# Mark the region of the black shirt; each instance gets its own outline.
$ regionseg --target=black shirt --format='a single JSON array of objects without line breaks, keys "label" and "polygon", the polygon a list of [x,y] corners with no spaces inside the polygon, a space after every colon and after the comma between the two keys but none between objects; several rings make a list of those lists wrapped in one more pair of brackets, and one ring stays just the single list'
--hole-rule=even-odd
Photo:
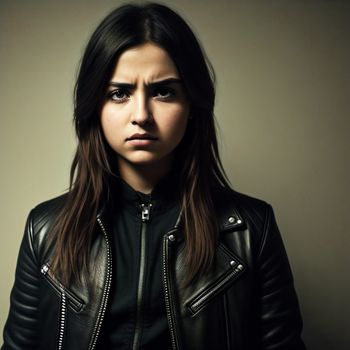
[{"label": "black shirt", "polygon": [[105,319],[100,348],[105,349],[170,349],[170,336],[168,327],[162,278],[162,252],[163,236],[174,227],[178,218],[180,209],[177,190],[172,177],[160,182],[151,194],[147,195],[134,190],[124,182],[120,180],[117,200],[113,212],[113,233],[112,237],[113,277],[109,306]]}]

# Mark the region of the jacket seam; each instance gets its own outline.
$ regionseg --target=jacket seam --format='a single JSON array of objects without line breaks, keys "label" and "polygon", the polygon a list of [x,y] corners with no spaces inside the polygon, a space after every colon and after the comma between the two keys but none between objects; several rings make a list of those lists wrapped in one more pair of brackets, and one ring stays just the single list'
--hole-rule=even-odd
[{"label": "jacket seam", "polygon": [[32,209],[28,217],[28,233],[29,231],[28,237],[30,248],[31,254],[33,255],[36,266],[39,266],[38,262],[38,258],[35,251],[34,246],[34,223],[33,225],[34,217],[33,219],[34,213],[34,209]]},{"label": "jacket seam", "polygon": [[261,256],[263,250],[267,239],[267,235],[270,224],[271,210],[272,210],[270,205],[268,204],[267,204],[265,212],[264,221],[262,239],[261,237],[261,242],[257,258],[257,260],[259,260]]},{"label": "jacket seam", "polygon": [[224,293],[223,298],[224,315],[225,319],[225,328],[226,334],[227,340],[226,338],[227,345],[227,349],[230,350],[232,345],[231,335],[230,328],[231,320],[230,322],[230,317],[228,311],[228,300],[227,293]]}]

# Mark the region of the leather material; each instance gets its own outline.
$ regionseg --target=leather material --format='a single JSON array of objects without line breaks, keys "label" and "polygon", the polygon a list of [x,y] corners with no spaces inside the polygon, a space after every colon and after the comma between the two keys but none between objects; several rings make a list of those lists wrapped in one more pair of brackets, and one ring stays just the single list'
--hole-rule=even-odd
[{"label": "leather material", "polygon": [[[181,226],[164,235],[163,252],[163,279],[169,326],[174,349],[230,349],[239,350],[260,349],[269,350],[306,349],[300,337],[302,322],[290,267],[280,234],[277,227],[272,208],[265,202],[222,188],[217,194],[215,201],[220,234],[215,263],[211,271],[186,288],[182,287],[186,269],[184,257],[184,241]],[[28,218],[18,258],[15,281],[11,294],[10,312],[4,330],[4,343],[1,350],[46,349],[93,349],[98,341],[99,330],[103,322],[108,300],[110,282],[113,277],[108,232],[112,232],[108,226],[109,221],[107,210],[99,216],[99,224],[92,246],[89,275],[83,276],[82,285],[73,283],[67,287],[60,283],[60,277],[52,275],[49,266],[52,253],[47,247],[47,235],[66,196],[62,196],[41,204],[32,210]]]}]

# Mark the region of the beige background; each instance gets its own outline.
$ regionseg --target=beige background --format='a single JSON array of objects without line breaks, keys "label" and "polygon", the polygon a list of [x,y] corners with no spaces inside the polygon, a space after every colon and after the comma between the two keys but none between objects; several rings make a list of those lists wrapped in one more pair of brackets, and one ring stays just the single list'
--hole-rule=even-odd
[{"label": "beige background", "polygon": [[[305,322],[304,337],[310,349],[350,349],[349,254],[349,175],[350,5],[349,1],[202,1],[165,1],[181,12],[199,35],[216,70],[218,78],[218,96],[216,112],[221,128],[223,160],[229,176],[236,189],[267,200],[274,206],[291,262]],[[103,0],[55,1],[0,0],[0,165],[0,202],[1,224],[0,269],[1,292],[0,299],[0,326],[1,330],[8,312],[10,288],[13,282],[16,258],[26,216],[31,207],[39,202],[62,193],[67,188],[69,167],[75,143],[71,125],[73,83],[80,55],[90,33],[104,15],[121,2]]]}]

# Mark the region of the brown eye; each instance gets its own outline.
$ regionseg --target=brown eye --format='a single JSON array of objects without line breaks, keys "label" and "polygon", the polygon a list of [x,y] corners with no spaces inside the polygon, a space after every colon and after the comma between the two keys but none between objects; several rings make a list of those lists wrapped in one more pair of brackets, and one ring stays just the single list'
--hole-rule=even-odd
[{"label": "brown eye", "polygon": [[118,90],[114,90],[109,93],[109,98],[114,102],[118,102],[116,103],[123,102],[127,99],[128,99],[130,95],[129,95],[128,91],[127,91],[123,89],[116,89]]},{"label": "brown eye", "polygon": [[170,99],[174,97],[175,97],[175,90],[171,88],[167,87],[160,87],[156,89],[155,89],[153,93],[153,96],[159,99]]}]

